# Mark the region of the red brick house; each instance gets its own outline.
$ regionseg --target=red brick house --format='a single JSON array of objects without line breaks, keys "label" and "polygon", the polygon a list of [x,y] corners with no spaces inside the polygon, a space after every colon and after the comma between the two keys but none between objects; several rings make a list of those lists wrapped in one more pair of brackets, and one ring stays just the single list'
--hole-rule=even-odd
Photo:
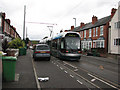
[{"label": "red brick house", "polygon": [[4,13],[0,13],[0,34],[4,34],[7,39],[13,39],[18,37],[21,38],[17,32],[16,33],[16,28],[12,26],[11,27],[10,21],[11,23],[10,19],[6,19],[6,14]]},{"label": "red brick house", "polygon": [[91,50],[93,48],[100,51],[102,53],[107,53],[108,51],[108,37],[109,27],[109,23],[111,19],[115,13],[116,9],[113,8],[111,11],[111,15],[103,18],[99,19],[95,16],[93,14],[92,21],[92,22],[84,24],[82,21],[80,24],[80,26],[73,29],[72,30],[72,31],[79,32],[81,37],[82,50],[84,49]]}]

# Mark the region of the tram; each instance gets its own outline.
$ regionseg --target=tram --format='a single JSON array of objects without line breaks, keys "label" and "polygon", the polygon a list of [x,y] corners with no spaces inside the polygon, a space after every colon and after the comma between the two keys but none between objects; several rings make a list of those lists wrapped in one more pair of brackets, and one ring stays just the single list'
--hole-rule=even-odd
[{"label": "tram", "polygon": [[81,48],[81,39],[79,33],[75,32],[63,32],[59,34],[51,40],[51,53],[52,55],[61,59],[71,60],[75,60],[79,61],[79,60],[81,57],[81,51],[82,53]]}]

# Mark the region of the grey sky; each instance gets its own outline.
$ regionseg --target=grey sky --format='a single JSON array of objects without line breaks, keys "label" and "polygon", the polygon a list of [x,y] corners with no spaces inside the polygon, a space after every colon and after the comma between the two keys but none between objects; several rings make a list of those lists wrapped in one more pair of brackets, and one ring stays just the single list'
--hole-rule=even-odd
[{"label": "grey sky", "polygon": [[[6,18],[9,18],[11,21],[11,26],[12,24],[15,28],[16,26],[17,31],[20,35],[22,38],[23,30],[23,21],[24,9],[24,5],[26,5],[26,22],[31,22],[50,23],[54,23],[58,25],[53,26],[54,35],[60,31],[61,29],[66,30],[70,29],[71,26],[75,24],[75,22],[73,18],[76,18],[77,20],[77,26],[79,26],[81,22],[82,22],[86,23],[91,22],[93,14],[94,15],[98,17],[98,19],[102,18],[111,14],[111,9],[113,8],[117,8],[119,0],[0,0],[0,11],[6,13]],[[50,32],[47,26],[50,26],[46,24],[34,24],[26,23],[26,25],[28,33],[28,37],[31,39],[39,40],[45,37],[45,36],[49,36]]]}]

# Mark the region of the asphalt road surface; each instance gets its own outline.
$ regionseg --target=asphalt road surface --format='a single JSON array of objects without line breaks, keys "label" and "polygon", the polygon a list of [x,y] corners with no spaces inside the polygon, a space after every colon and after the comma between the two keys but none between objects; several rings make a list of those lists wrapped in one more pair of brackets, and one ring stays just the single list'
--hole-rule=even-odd
[{"label": "asphalt road surface", "polygon": [[[117,71],[118,69],[116,65],[112,63],[108,63],[101,61],[99,61],[95,59],[88,57],[86,57],[82,56],[81,60],[79,62],[75,61],[67,61],[59,60],[59,59],[52,56],[50,61],[46,61],[45,59],[39,59],[36,61],[33,60],[33,62],[36,74],[36,78],[46,78],[49,80],[47,81],[40,81],[38,80],[39,87],[44,89],[45,88],[69,88],[73,89],[78,88],[82,88],[90,90],[94,88],[99,89],[116,89],[116,90],[120,88],[120,86],[118,84],[118,73]],[[31,59],[32,57],[32,50],[31,52]]]}]

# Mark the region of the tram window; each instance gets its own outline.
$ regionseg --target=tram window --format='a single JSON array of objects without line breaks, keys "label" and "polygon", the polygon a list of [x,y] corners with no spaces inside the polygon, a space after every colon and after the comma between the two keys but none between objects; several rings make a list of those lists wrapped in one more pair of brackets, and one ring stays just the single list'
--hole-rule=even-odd
[{"label": "tram window", "polygon": [[64,39],[62,39],[61,42],[61,49],[64,49],[65,47],[64,43]]},{"label": "tram window", "polygon": [[61,41],[61,49],[64,49],[64,43],[65,42]]}]

